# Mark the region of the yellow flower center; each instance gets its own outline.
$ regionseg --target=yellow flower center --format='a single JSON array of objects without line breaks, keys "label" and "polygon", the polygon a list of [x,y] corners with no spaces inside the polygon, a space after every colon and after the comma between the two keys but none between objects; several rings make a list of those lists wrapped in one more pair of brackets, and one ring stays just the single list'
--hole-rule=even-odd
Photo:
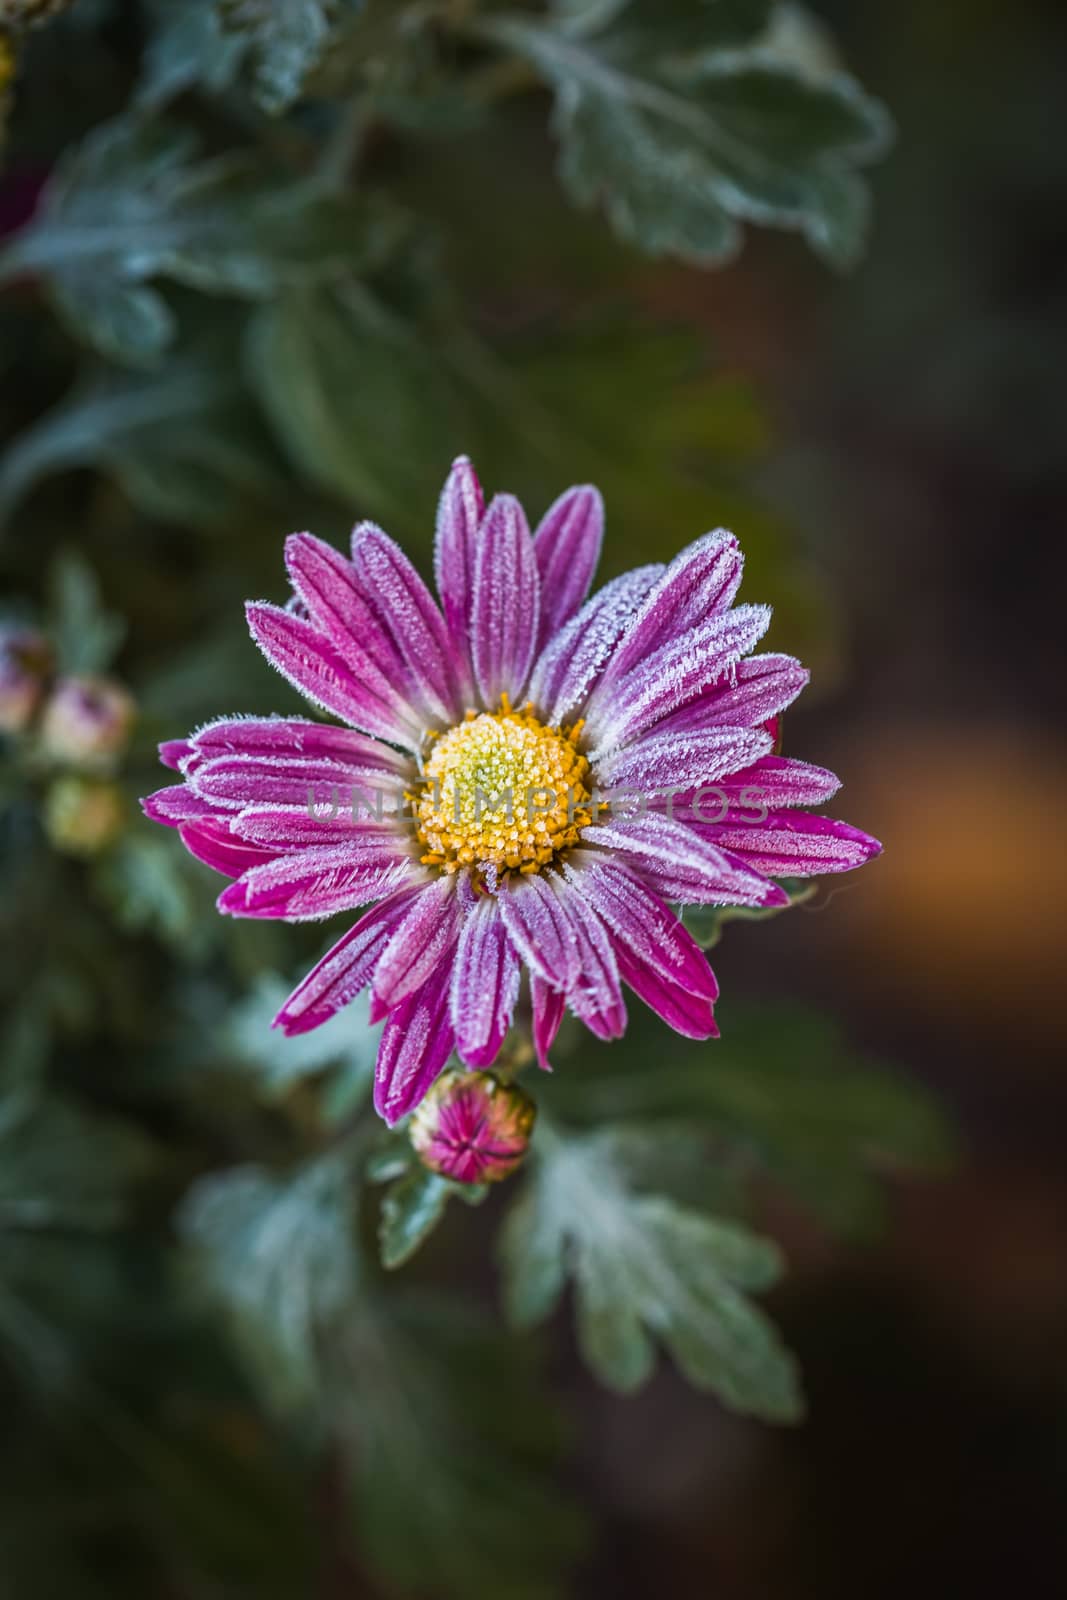
[{"label": "yellow flower center", "polygon": [[590,766],[576,745],[582,724],[566,729],[545,726],[529,711],[513,712],[505,696],[499,713],[468,713],[466,720],[439,737],[424,768],[424,785],[413,799],[418,838],[425,848],[421,860],[452,874],[464,867],[492,873],[508,871],[536,873],[577,842],[582,828],[591,821]]}]

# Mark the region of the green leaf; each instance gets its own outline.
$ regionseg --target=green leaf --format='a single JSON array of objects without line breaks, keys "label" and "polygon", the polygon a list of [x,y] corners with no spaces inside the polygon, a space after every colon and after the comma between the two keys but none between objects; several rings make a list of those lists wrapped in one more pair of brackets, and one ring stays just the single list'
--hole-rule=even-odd
[{"label": "green leaf", "polygon": [[408,1261],[426,1240],[443,1218],[449,1199],[457,1195],[468,1204],[479,1204],[488,1195],[488,1185],[459,1185],[432,1172],[415,1162],[407,1173],[386,1190],[382,1200],[379,1233],[382,1263],[388,1269],[395,1269]]},{"label": "green leaf", "polygon": [[93,571],[79,552],[68,549],[59,553],[49,571],[49,631],[55,644],[58,667],[66,674],[101,673],[110,667],[126,635],[126,625],[122,617],[104,610],[99,584]]},{"label": "green leaf", "polygon": [[622,1077],[612,1067],[598,1073],[595,1063],[579,1080],[553,1086],[562,1106],[595,1122],[603,1117],[630,1118],[642,1128],[689,1119],[793,1190],[825,1224],[846,1232],[868,1233],[882,1215],[885,1171],[941,1172],[951,1162],[955,1144],[943,1113],[926,1089],[900,1074],[859,1059],[832,1020],[785,1008],[732,1016],[724,1021],[722,1039],[709,1048],[675,1046],[671,1059]]},{"label": "green leaf", "polygon": [[331,45],[341,24],[361,9],[363,0],[279,0],[216,0],[223,26],[237,34],[253,53],[253,89],[262,109],[275,114],[286,110],[298,98],[311,71],[318,66]]},{"label": "green leaf", "polygon": [[501,1250],[509,1314],[520,1327],[544,1318],[556,1303],[568,1276],[574,1279],[578,1339],[585,1360],[603,1382],[626,1393],[639,1387],[652,1374],[656,1340],[665,1345],[686,1377],[735,1409],[777,1421],[795,1420],[801,1406],[795,1366],[772,1326],[742,1291],[767,1288],[779,1275],[780,1262],[776,1247],[735,1224],[720,1222],[681,1207],[667,1198],[636,1193],[617,1158],[610,1134],[567,1136],[535,1136],[536,1167],[502,1229]]},{"label": "green leaf", "polygon": [[629,47],[662,54],[699,49],[719,48],[748,41],[766,27],[774,0],[554,0],[553,10],[568,33],[583,37],[615,24]]},{"label": "green leaf", "polygon": [[195,147],[192,136],[176,128],[117,120],[96,129],[57,166],[38,214],[0,254],[0,279],[30,271],[46,273],[59,311],[77,336],[87,339],[105,354],[143,365],[158,357],[174,335],[174,318],[156,291],[138,285],[150,274],[135,265],[142,240],[151,253],[153,228],[158,241],[182,169]]},{"label": "green leaf", "polygon": [[348,1470],[361,1553],[393,1592],[454,1596],[458,1600],[490,1594],[505,1600],[550,1600],[560,1592],[561,1576],[581,1545],[583,1527],[571,1493],[560,1477],[560,1419],[530,1364],[530,1346],[493,1327],[468,1303],[404,1292],[395,1284],[388,1296],[362,1296],[335,1343],[331,1365],[333,1409]]},{"label": "green leaf", "polygon": [[550,0],[552,15],[562,30],[580,37],[588,33],[595,32],[615,19],[626,7],[628,0]]},{"label": "green leaf", "polygon": [[304,1078],[336,1069],[336,1076],[344,1080],[344,1097],[350,1108],[368,1094],[373,1078],[380,1028],[370,1025],[368,995],[361,994],[323,1025],[306,1034],[289,1038],[271,1025],[293,986],[274,974],[262,974],[250,995],[232,1011],[224,1033],[224,1045],[254,1073],[268,1098],[280,1098]]},{"label": "green leaf", "polygon": [[781,884],[790,897],[787,905],[762,909],[736,906],[683,906],[679,908],[681,919],[698,944],[705,949],[715,948],[721,940],[724,926],[732,921],[764,921],[812,899],[817,892],[817,887],[812,881],[798,880],[784,880]]},{"label": "green leaf", "polygon": [[43,208],[0,255],[0,280],[30,271],[47,277],[59,310],[74,333],[112,359],[138,366],[152,365],[176,336],[175,316],[149,280],[165,276],[208,293],[271,298],[285,285],[352,271],[379,260],[393,237],[378,205],[351,202],[328,191],[319,180],[292,180],[241,154],[196,163],[196,138],[187,130],[169,124],[120,117],[93,130],[63,163],[47,189]]},{"label": "green leaf", "polygon": [[[683,42],[690,49],[700,32],[672,42],[669,26],[650,38],[625,32],[626,11],[618,32],[578,39],[520,17],[489,18],[480,25],[483,34],[530,61],[555,90],[562,180],[577,203],[588,207],[602,200],[616,230],[652,254],[672,253],[707,264],[727,258],[739,244],[739,220],[801,230],[815,249],[840,266],[850,264],[862,246],[866,207],[854,168],[884,153],[891,129],[886,111],[843,73],[816,78],[767,49],[710,50],[699,56],[671,58],[669,52]],[[667,55],[655,52],[657,37]]]},{"label": "green leaf", "polygon": [[366,1182],[373,1184],[389,1183],[408,1174],[415,1160],[414,1152],[403,1126],[383,1131],[368,1153],[364,1165],[364,1177]]},{"label": "green leaf", "polygon": [[713,182],[709,183],[703,161],[687,135],[670,142],[654,134],[622,96],[570,91],[561,94],[556,124],[561,143],[560,172],[564,185],[578,205],[589,208],[603,198],[614,230],[653,256],[675,254],[703,265],[727,261],[740,248],[741,234],[728,209],[717,198]]},{"label": "green leaf", "polygon": [[188,857],[173,848],[173,840],[138,828],[124,836],[99,864],[97,882],[112,907],[119,926],[133,932],[151,930],[182,952],[195,934],[199,917],[205,910],[196,879],[188,868]]},{"label": "green leaf", "polygon": [[147,0],[153,28],[145,48],[136,101],[147,109],[156,110],[186,91],[197,88],[216,95],[233,85],[247,51],[247,41],[239,36],[224,33],[219,20],[217,0]]},{"label": "green leaf", "polygon": [[745,1221],[751,1208],[750,1186],[751,1169],[743,1154],[721,1147],[710,1137],[706,1126],[681,1112],[674,1118],[650,1119],[647,1126],[639,1122],[612,1122],[599,1131],[609,1160],[629,1186],[641,1191],[665,1195],[687,1208],[731,1220]]},{"label": "green leaf", "polygon": [[348,1169],[341,1157],[327,1156],[311,1161],[288,1176],[277,1176],[253,1164],[203,1178],[188,1193],[178,1215],[178,1226],[201,1269],[207,1287],[229,1315],[238,1343],[269,1395],[284,1409],[308,1401],[317,1391],[319,1376],[318,1346],[321,1335],[350,1301],[356,1282],[356,1258],[352,1227],[353,1193]]},{"label": "green leaf", "polygon": [[414,1166],[410,1172],[386,1191],[382,1201],[379,1235],[383,1266],[392,1269],[398,1267],[410,1259],[442,1219],[452,1187],[448,1181],[420,1166]]},{"label": "green leaf", "polygon": [[241,385],[233,356],[215,341],[193,344],[172,356],[165,371],[141,373],[95,366],[88,369],[65,399],[14,440],[0,463],[0,524],[7,519],[18,502],[43,478],[73,468],[91,466],[113,474],[134,503],[151,514],[180,523],[214,527],[231,520],[243,503],[262,497],[275,479],[269,441]]},{"label": "green leaf", "polygon": [[470,446],[463,413],[463,394],[428,334],[398,318],[351,285],[290,293],[256,314],[249,350],[252,385],[297,465],[316,482],[351,503],[374,509],[384,516],[405,511],[420,491],[426,504],[432,500],[442,461]]}]

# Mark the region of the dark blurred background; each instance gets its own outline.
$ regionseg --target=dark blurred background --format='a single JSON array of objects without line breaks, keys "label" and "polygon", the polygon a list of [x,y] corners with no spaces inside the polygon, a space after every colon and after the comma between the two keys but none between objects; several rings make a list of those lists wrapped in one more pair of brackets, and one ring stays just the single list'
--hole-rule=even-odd
[{"label": "dark blurred background", "polygon": [[[762,926],[732,925],[715,954],[724,1018],[791,1000],[835,1015],[859,1051],[904,1067],[940,1095],[959,1131],[960,1154],[951,1175],[889,1180],[887,1225],[877,1238],[843,1245],[777,1193],[764,1206],[791,1264],[772,1306],[804,1369],[811,1416],[782,1431],[732,1417],[664,1367],[640,1396],[621,1401],[585,1378],[564,1323],[553,1334],[549,1369],[563,1399],[573,1451],[561,1489],[592,1511],[596,1527],[568,1591],[576,1595],[786,1600],[938,1594],[1060,1596],[1067,1580],[1067,1089],[1062,991],[1063,630],[1067,325],[1067,148],[1063,119],[1067,18],[1058,3],[819,3],[852,71],[893,110],[898,142],[874,175],[874,226],[867,259],[847,278],[830,273],[791,238],[751,231],[740,258],[716,272],[650,262],[614,243],[598,220],[569,212],[555,185],[543,104],[517,101],[493,135],[453,133],[433,154],[385,143],[377,155],[401,194],[447,221],[449,260],[469,323],[489,340],[583,346],[573,379],[592,423],[575,441],[569,478],[608,477],[607,572],[666,555],[710,524],[727,522],[753,549],[744,597],[776,602],[775,647],[797,649],[813,667],[813,687],[785,721],[785,749],[844,775],[839,813],[884,840],[885,857],[855,877],[829,881],[807,905]],[[163,534],[146,557],[122,520],[90,550],[108,600],[137,616],[137,586],[154,596],[129,650],[154,669],[194,642],[196,624],[166,594],[172,578],[191,559],[205,611],[278,589],[280,539],[296,516],[285,506],[258,536],[255,564]],[[597,341],[616,349],[619,319],[656,352],[661,335],[682,361],[658,361],[626,391],[638,413],[615,422],[598,385]],[[38,497],[39,539],[11,547],[12,584],[32,593],[45,551],[68,541],[87,492],[77,480]],[[451,1218],[430,1278],[454,1274],[489,1295],[488,1224],[481,1216]],[[310,1536],[327,1552],[323,1594],[378,1593],[338,1546],[330,1484],[317,1490]],[[515,449],[479,463],[491,487],[519,486],[537,511],[559,488]],[[147,1592],[163,1595],[246,1593],[184,1577],[179,1564]],[[56,1484],[54,1506],[92,1518],[79,1467]],[[391,524],[426,560],[431,500],[422,492],[423,515]],[[667,434],[671,457],[643,502],[634,480]],[[627,1048],[660,1059],[663,1034],[642,1017]],[[286,1492],[246,1509],[251,1527],[275,1517]],[[147,1512],[149,1524],[175,1508],[166,1481]],[[93,1583],[123,1562],[104,1538]],[[235,1415],[233,1459],[258,1448]],[[707,436],[735,470],[704,469]],[[713,393],[688,374],[704,357],[714,366]],[[46,102],[21,113],[34,126],[52,113]],[[432,482],[446,458],[419,466]]]},{"label": "dark blurred background", "polygon": [[841,645],[786,726],[786,743],[847,775],[841,808],[885,841],[885,857],[865,876],[837,881],[817,903],[760,929],[732,929],[717,962],[727,992],[766,993],[769,961],[782,985],[849,1017],[854,1036],[919,1072],[953,1107],[966,1152],[953,1179],[898,1190],[883,1244],[851,1253],[801,1235],[789,1240],[794,1276],[780,1311],[807,1373],[813,1412],[804,1428],[784,1435],[727,1424],[711,1438],[689,1396],[670,1384],[600,1423],[621,1552],[607,1592],[793,1596],[1061,1593],[1065,1578],[1065,1336],[1067,1332],[1067,1091],[1061,982],[1065,857],[1054,836],[1064,782],[1062,629],[1051,614],[1064,590],[1067,498],[1060,363],[1067,334],[1067,162],[1063,133],[1064,12],[1054,5],[822,5],[855,69],[894,109],[899,143],[875,180],[876,218],[869,259],[841,285],[774,240],[752,239],[740,263],[711,278],[659,273],[647,282],[650,300],[707,328],[774,408],[773,497],[800,530],[803,553],[832,584]]}]

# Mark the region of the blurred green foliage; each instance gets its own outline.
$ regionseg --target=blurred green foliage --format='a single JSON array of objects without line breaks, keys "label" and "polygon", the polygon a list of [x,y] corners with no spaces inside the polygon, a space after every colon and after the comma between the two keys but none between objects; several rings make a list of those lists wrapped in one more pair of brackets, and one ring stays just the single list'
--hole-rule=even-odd
[{"label": "blurred green foliage", "polygon": [[[429,1175],[367,1111],[376,1036],[359,1004],[307,1039],[285,1041],[268,1026],[289,979],[319,953],[317,930],[220,922],[211,874],[137,819],[136,798],[159,785],[155,745],[222,711],[296,709],[248,644],[237,606],[249,594],[278,592],[281,536],[297,525],[335,536],[355,515],[378,515],[425,557],[437,489],[451,456],[464,449],[539,512],[567,481],[596,479],[609,503],[608,571],[669,554],[715,516],[743,530],[754,577],[779,599],[783,642],[818,644],[822,613],[757,482],[769,432],[751,385],[691,338],[634,309],[636,249],[710,263],[737,249],[742,223],[793,229],[837,265],[859,252],[867,213],[861,167],[886,145],[887,115],[846,74],[807,14],[755,0],[565,0],[549,5],[374,0],[78,0],[73,6],[0,6],[0,91],[8,121],[0,200],[0,417],[9,442],[0,464],[4,613],[52,641],[58,673],[121,674],[140,706],[129,748],[101,775],[121,825],[107,839],[76,813],[86,776],[43,750],[33,723],[5,737],[0,765],[4,1014],[0,1026],[0,1384],[5,1402],[0,1560],[14,1594],[302,1595],[329,1581],[364,1594],[557,1595],[589,1535],[562,1466],[567,1442],[535,1339],[504,1328],[485,1280],[498,1220],[504,1298],[518,1326],[546,1319],[571,1281],[581,1353],[606,1383],[629,1390],[649,1376],[660,1344],[693,1383],[760,1417],[795,1417],[800,1399],[791,1359],[752,1298],[779,1275],[778,1250],[750,1227],[765,1180],[782,1184],[831,1226],[868,1227],[881,1194],[871,1157],[922,1168],[942,1160],[948,1144],[935,1109],[888,1073],[861,1067],[829,1024],[792,1013],[737,1022],[728,1046],[676,1046],[666,1066],[651,1023],[537,1086],[547,1110],[524,1179],[489,1200]],[[558,314],[550,280],[566,255],[597,291],[583,313]],[[550,118],[564,193],[614,227],[571,215],[548,182]]]}]

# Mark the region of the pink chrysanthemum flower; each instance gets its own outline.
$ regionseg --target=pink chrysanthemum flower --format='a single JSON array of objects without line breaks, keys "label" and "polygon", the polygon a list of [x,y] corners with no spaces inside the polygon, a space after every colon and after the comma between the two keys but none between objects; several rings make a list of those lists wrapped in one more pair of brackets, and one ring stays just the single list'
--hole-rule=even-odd
[{"label": "pink chrysanthemum flower", "polygon": [[487,507],[469,461],[455,463],[439,504],[435,559],[440,608],[400,548],[371,523],[354,529],[351,560],[307,533],[290,537],[285,552],[295,599],[285,608],[258,601],[246,609],[252,635],[274,667],[343,726],[293,718],[226,718],[160,750],[184,780],[144,801],[149,817],[176,828],[193,855],[234,880],[218,899],[223,913],[298,921],[324,918],[373,904],[290,996],[275,1023],[290,1036],[318,1026],[369,985],[374,1019],[383,1019],[374,1104],[390,1124],[417,1106],[455,1049],[470,1068],[491,1066],[509,1029],[524,965],[531,975],[534,1045],[544,1067],[566,1006],[601,1040],[623,1035],[626,985],[677,1031],[693,1039],[715,1036],[716,978],[669,903],[771,907],[789,898],[774,879],[849,870],[879,851],[878,843],[850,826],[796,809],[826,802],[840,786],[830,771],[773,754],[775,720],[806,683],[805,669],[784,654],[750,655],[770,623],[768,607],[734,604],[743,563],[736,539],[721,530],[700,538],[666,566],[648,565],[617,578],[586,600],[602,541],[603,503],[594,487],[573,487],[552,504],[532,537],[518,500],[500,494]]}]

